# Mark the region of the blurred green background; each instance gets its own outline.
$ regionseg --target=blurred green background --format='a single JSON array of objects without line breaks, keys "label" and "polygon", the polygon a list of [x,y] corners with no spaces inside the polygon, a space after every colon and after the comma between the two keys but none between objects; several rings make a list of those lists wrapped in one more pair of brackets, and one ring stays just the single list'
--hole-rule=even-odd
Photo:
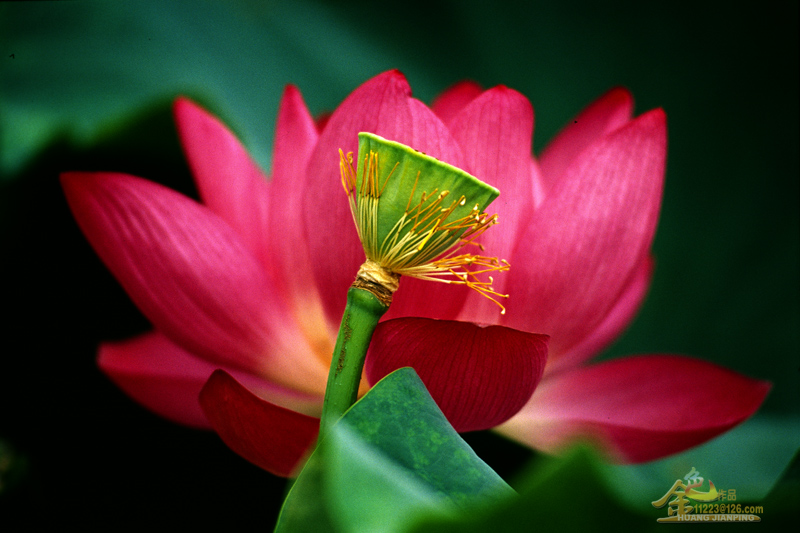
[{"label": "blurred green background", "polygon": [[[669,118],[669,150],[665,197],[655,248],[657,267],[652,289],[637,322],[603,357],[652,352],[674,352],[699,356],[775,384],[759,416],[728,438],[670,461],[632,469],[599,469],[610,494],[621,484],[650,483],[666,490],[692,466],[733,488],[754,483],[753,498],[762,496],[800,444],[800,363],[798,265],[798,2],[778,1],[742,8],[729,3],[621,2],[505,2],[501,6],[475,1],[409,1],[393,4],[362,1],[164,2],[151,0],[132,3],[72,2],[0,3],[0,268],[3,310],[0,356],[0,515],[112,525],[108,517],[130,523],[232,520],[231,527],[257,520],[271,528],[285,485],[227,451],[214,435],[176,427],[137,407],[99,373],[93,362],[98,341],[128,337],[149,327],[81,236],[68,211],[56,177],[64,170],[112,170],[138,174],[195,196],[168,107],[177,94],[189,95],[210,108],[237,132],[264,168],[268,168],[278,101],[285,83],[297,84],[314,114],[330,111],[356,86],[381,71],[396,67],[405,73],[417,97],[429,103],[436,94],[461,79],[472,79],[487,87],[503,83],[527,95],[536,110],[535,153],[588,102],[617,84],[634,93],[637,113],[663,106]],[[530,452],[489,433],[467,437],[479,454],[507,478],[530,460]],[[675,391],[676,402],[691,397],[692,388],[703,387],[703,376]],[[782,494],[798,495],[796,467],[782,483]]]}]

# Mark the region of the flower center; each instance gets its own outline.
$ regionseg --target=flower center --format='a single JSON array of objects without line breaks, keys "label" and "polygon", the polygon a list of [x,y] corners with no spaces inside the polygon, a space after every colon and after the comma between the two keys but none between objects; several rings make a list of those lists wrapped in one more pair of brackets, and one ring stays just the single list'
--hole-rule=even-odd
[{"label": "flower center", "polygon": [[491,272],[509,270],[509,264],[505,260],[462,252],[466,246],[476,246],[483,252],[483,247],[474,240],[498,221],[497,215],[489,215],[482,211],[481,204],[486,205],[500,193],[459,169],[402,145],[371,134],[361,133],[359,148],[360,165],[358,171],[353,167],[353,153],[344,154],[340,149],[340,167],[342,182],[350,204],[351,211],[367,260],[358,278],[380,283],[382,279],[391,279],[385,272],[393,273],[394,279],[386,287],[390,295],[397,287],[397,277],[404,275],[432,281],[465,285],[496,303],[505,312],[498,299],[508,297],[493,290]]}]

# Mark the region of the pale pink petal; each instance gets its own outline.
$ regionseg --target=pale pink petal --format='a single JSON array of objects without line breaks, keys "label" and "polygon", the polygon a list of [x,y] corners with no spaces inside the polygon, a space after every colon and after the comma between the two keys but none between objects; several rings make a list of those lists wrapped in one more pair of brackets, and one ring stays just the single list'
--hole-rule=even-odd
[{"label": "pale pink petal", "polygon": [[[463,108],[450,124],[450,129],[464,151],[465,160],[463,169],[500,190],[500,196],[487,208],[487,212],[499,214],[499,223],[481,236],[479,241],[485,248],[484,255],[509,260],[518,239],[533,210],[533,183],[531,171],[531,147],[533,131],[533,110],[527,99],[517,92],[502,85],[486,91]],[[476,292],[470,291],[459,320],[487,323],[498,323],[500,316],[499,307]],[[506,293],[508,274],[495,274],[493,287],[497,292]]]},{"label": "pale pink petal", "polygon": [[316,440],[319,427],[319,420],[278,406],[257,397],[222,370],[215,371],[200,393],[200,403],[211,425],[228,447],[250,462],[278,476],[288,477],[294,474]]},{"label": "pale pink petal", "polygon": [[566,353],[560,354],[554,354],[548,359],[547,374],[558,372],[580,364],[600,353],[622,334],[637,314],[646,295],[653,275],[654,263],[652,257],[648,256],[637,269],[618,301],[611,310],[605,319],[589,335]]},{"label": "pale pink petal", "polygon": [[180,98],[175,101],[173,110],[181,142],[204,204],[223,219],[236,231],[255,257],[263,261],[267,259],[265,250],[268,207],[268,186],[265,176],[236,137],[217,118],[186,98]]},{"label": "pale pink petal", "polygon": [[[181,348],[156,331],[126,341],[105,343],[101,345],[98,356],[98,367],[129,396],[148,409],[175,422],[193,427],[211,429],[210,425],[200,407],[198,396],[204,384],[218,366],[195,356]],[[301,395],[262,380],[258,377],[230,370],[241,381],[261,397],[288,408],[305,413],[318,413],[321,399]]]},{"label": "pale pink petal", "polygon": [[161,185],[128,175],[108,173],[68,173],[62,175],[62,183],[68,202],[79,225],[98,254],[137,305],[158,329],[184,348],[210,361],[240,369],[254,371],[265,365],[264,356],[275,351],[269,346],[274,340],[271,325],[280,314],[280,308],[269,296],[269,285],[261,268],[233,230],[227,224],[205,207]]},{"label": "pale pink petal", "polygon": [[449,125],[458,112],[483,92],[482,88],[477,83],[470,81],[464,81],[458,83],[447,89],[432,102],[431,108],[444,123]]},{"label": "pale pink petal", "polygon": [[460,158],[460,151],[439,119],[428,109],[410,97],[410,88],[403,75],[397,71],[389,71],[369,80],[354,91],[334,112],[322,132],[307,169],[308,189],[314,192],[305,196],[304,206],[305,226],[316,283],[320,290],[327,316],[333,321],[339,321],[344,308],[347,289],[354,279],[359,267],[365,260],[363,248],[358,240],[339,173],[339,151],[358,153],[357,134],[362,131],[370,132],[401,143],[457,166]]},{"label": "pale pink petal", "polygon": [[488,429],[508,420],[527,402],[541,378],[547,358],[547,336],[528,333],[498,326],[481,327],[470,323],[419,318],[401,318],[380,323],[374,334],[364,369],[371,385],[396,369],[408,366],[414,368],[441,409],[455,429],[460,432]]},{"label": "pale pink petal", "polygon": [[763,402],[771,386],[768,382],[755,380],[704,361],[681,356],[654,355],[625,358],[577,369],[544,379],[530,401],[520,413],[498,429],[502,433],[538,449],[554,453],[579,439],[588,439],[598,444],[616,460],[627,462],[641,462],[653,460],[682,451],[706,441],[728,430],[751,416]]},{"label": "pale pink petal", "polygon": [[534,214],[512,257],[507,287],[510,294],[504,324],[521,330],[543,332],[551,335],[550,352],[555,357],[568,351],[591,334],[609,314],[649,251],[656,226],[661,200],[666,152],[666,118],[662,110],[658,109],[641,116],[583,151],[567,170],[564,177]]},{"label": "pale pink petal", "polygon": [[621,88],[614,88],[596,100],[586,108],[572,121],[547,145],[540,158],[544,190],[545,194],[560,180],[567,168],[578,155],[601,137],[617,129],[627,123],[632,118],[633,104],[633,98],[627,89]]}]

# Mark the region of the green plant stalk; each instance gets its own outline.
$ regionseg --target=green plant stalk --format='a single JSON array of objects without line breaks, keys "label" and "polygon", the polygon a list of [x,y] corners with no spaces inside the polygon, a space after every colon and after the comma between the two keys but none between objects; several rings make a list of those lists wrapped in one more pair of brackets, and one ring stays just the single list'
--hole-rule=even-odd
[{"label": "green plant stalk", "polygon": [[366,355],[372,336],[379,320],[388,309],[372,292],[361,288],[351,287],[348,292],[346,305],[335,346],[328,378],[322,411],[319,440],[321,441],[327,429],[339,419],[356,401]]}]

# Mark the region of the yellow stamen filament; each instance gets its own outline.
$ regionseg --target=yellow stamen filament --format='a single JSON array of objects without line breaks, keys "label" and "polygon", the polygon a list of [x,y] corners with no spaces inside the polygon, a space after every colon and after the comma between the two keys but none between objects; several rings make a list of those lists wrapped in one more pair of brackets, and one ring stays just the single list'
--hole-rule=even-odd
[{"label": "yellow stamen filament", "polygon": [[445,206],[444,202],[450,192],[436,189],[429,193],[423,191],[418,202],[412,205],[419,178],[417,174],[404,214],[394,225],[382,242],[378,246],[377,219],[379,198],[399,163],[395,165],[382,184],[378,175],[378,153],[371,151],[364,159],[364,178],[357,193],[357,175],[353,165],[352,153],[345,154],[340,150],[340,166],[342,183],[348,198],[354,222],[368,259],[397,274],[432,281],[465,285],[491,300],[501,308],[501,314],[505,314],[505,308],[497,299],[509,297],[492,289],[493,278],[489,275],[486,282],[477,276],[493,272],[510,270],[508,262],[497,258],[458,252],[471,244],[483,251],[485,247],[473,241],[490,227],[498,222],[497,215],[486,215],[475,205],[469,215],[452,221],[446,221],[458,207],[466,205],[467,199],[463,196]]}]

